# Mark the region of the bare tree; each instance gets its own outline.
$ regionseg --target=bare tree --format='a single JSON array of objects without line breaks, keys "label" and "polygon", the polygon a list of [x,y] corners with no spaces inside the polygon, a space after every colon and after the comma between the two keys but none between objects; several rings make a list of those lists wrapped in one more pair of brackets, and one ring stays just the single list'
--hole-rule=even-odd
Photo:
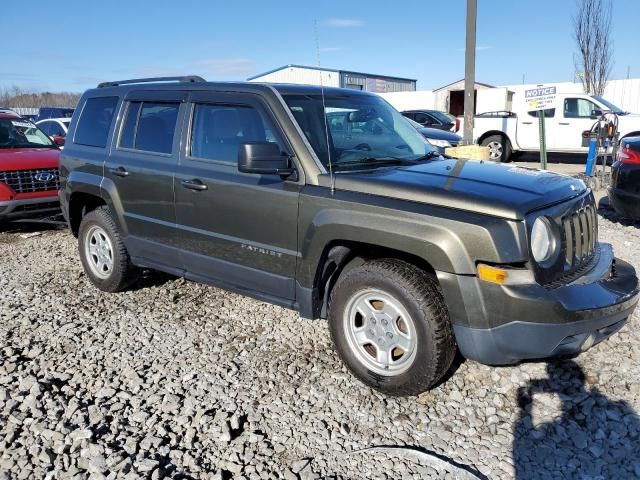
[{"label": "bare tree", "polygon": [[574,58],[575,69],[579,72],[585,93],[597,95],[603,95],[613,64],[613,43],[611,39],[612,5],[612,0],[578,0],[576,4],[578,14],[573,18],[574,26],[574,35],[579,52]]},{"label": "bare tree", "polygon": [[80,93],[64,92],[33,92],[25,90],[15,85],[10,87],[4,88],[0,87],[0,107],[34,107],[36,108],[45,106],[58,107],[75,107],[81,95]]}]

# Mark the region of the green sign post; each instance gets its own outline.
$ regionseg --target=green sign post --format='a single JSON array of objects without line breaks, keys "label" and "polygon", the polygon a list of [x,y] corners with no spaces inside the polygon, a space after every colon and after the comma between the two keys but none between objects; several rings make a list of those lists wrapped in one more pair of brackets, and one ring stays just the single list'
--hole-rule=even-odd
[{"label": "green sign post", "polygon": [[539,126],[540,160],[541,168],[546,170],[547,166],[546,137],[545,128],[545,110],[553,107],[555,101],[556,91],[556,86],[550,87],[539,86],[538,88],[527,90],[525,90],[525,100],[528,102],[528,111],[538,111]]}]

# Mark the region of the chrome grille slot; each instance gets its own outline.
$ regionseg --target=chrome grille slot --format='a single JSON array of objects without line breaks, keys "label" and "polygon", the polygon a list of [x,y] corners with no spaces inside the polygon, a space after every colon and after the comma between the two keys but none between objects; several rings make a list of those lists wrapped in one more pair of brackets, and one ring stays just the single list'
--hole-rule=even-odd
[{"label": "chrome grille slot", "polygon": [[594,252],[597,240],[597,214],[593,205],[589,205],[581,209],[568,215],[562,219],[562,226],[565,245],[565,272],[578,267],[592,256]]},{"label": "chrome grille slot", "polygon": [[59,181],[58,170],[54,168],[48,169],[39,169],[11,171],[0,171],[0,182],[4,183],[17,193],[29,193],[46,191],[59,189]]}]

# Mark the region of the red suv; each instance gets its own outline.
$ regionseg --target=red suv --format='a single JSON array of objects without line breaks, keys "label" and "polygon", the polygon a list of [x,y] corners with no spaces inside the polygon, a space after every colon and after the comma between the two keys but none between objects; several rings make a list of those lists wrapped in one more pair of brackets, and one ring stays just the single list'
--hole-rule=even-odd
[{"label": "red suv", "polygon": [[31,122],[8,110],[0,110],[0,221],[55,212],[59,209],[58,193],[59,185],[58,171],[60,150],[50,138]]}]

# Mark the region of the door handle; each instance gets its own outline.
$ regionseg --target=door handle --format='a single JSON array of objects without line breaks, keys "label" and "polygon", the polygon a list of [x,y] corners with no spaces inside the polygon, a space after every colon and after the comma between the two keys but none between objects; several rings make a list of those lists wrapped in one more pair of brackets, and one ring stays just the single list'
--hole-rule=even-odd
[{"label": "door handle", "polygon": [[570,125],[570,123],[568,122],[559,122],[559,125]]},{"label": "door handle", "polygon": [[124,167],[120,166],[120,167],[114,169],[110,169],[110,173],[111,173],[116,176],[121,177],[123,178],[128,176],[130,174],[129,173]]},{"label": "door handle", "polygon": [[190,180],[182,180],[181,182],[182,186],[188,189],[194,190],[197,191],[203,191],[208,189],[208,186],[200,181],[199,179],[194,179]]},{"label": "door handle", "polygon": [[530,125],[534,122],[528,121],[523,121],[522,124],[529,125]]}]

